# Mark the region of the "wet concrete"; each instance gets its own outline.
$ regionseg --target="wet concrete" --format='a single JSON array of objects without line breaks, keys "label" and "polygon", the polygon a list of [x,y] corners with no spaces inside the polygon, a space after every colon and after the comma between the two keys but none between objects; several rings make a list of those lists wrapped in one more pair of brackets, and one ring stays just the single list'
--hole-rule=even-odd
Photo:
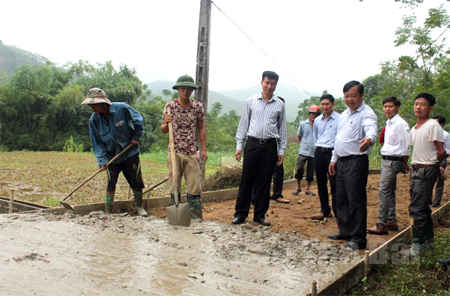
[{"label": "wet concrete", "polygon": [[269,228],[257,227],[251,225],[233,226],[210,222],[193,222],[189,228],[170,226],[167,221],[151,217],[145,218],[123,214],[106,216],[101,212],[94,212],[87,216],[68,214],[63,215],[43,214],[22,214],[0,215],[0,295],[251,295],[304,295],[310,292],[312,280],[317,280],[319,290],[360,257],[350,250],[314,240],[306,240],[294,234],[272,232]]}]

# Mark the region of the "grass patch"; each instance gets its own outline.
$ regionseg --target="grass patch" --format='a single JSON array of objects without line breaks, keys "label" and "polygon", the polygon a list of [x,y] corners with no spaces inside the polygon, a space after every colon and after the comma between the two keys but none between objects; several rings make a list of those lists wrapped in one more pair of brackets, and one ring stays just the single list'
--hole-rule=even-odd
[{"label": "grass patch", "polygon": [[[15,198],[44,205],[53,206],[58,205],[61,198],[98,170],[96,158],[91,152],[82,153],[72,152],[35,152],[21,151],[19,152],[6,152],[0,153],[0,172],[3,177],[0,183],[0,196],[10,197],[11,189],[15,189]],[[144,181],[147,187],[167,177],[168,173],[167,164],[168,151],[161,150],[140,155]],[[72,205],[103,202],[107,179],[106,173],[102,172],[77,191],[67,200]],[[222,156],[234,156],[234,153],[215,152],[209,152],[205,170],[207,178],[217,171]],[[128,185],[125,179],[121,174],[116,189],[116,200],[128,200]],[[168,181],[152,191],[151,196],[163,197],[168,195]]]},{"label": "grass patch", "polygon": [[421,256],[420,261],[416,264],[386,264],[374,265],[367,279],[350,291],[347,295],[404,295],[417,296],[421,295],[450,296],[450,269],[446,270],[435,261],[439,258],[448,258],[450,254],[450,233],[449,229],[438,228],[435,234],[435,249],[427,252]]}]

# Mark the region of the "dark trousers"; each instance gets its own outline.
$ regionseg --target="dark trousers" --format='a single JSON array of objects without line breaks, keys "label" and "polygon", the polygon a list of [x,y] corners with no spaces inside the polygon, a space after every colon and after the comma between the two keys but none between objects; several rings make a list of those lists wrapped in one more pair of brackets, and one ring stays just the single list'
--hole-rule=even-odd
[{"label": "dark trousers", "polygon": [[316,179],[320,201],[321,207],[321,211],[326,217],[330,215],[331,209],[329,203],[329,196],[327,184],[329,179],[331,189],[332,203],[332,207],[335,218],[337,216],[336,199],[336,180],[335,176],[329,175],[328,170],[332,154],[332,150],[323,150],[320,148],[316,148],[315,153],[315,165]]},{"label": "dark trousers", "polygon": [[369,164],[367,155],[355,155],[351,156],[338,158],[336,166],[336,191],[337,213],[337,219],[339,230],[343,235],[350,236],[352,241],[358,244],[367,244],[367,194],[366,190],[368,175]]},{"label": "dark trousers", "polygon": [[432,211],[429,204],[432,197],[433,188],[435,184],[439,174],[439,167],[426,167],[422,168],[412,168],[410,176],[410,193],[411,201],[409,208],[410,215],[413,219],[415,227],[424,227],[427,222],[432,220],[431,215]]},{"label": "dark trousers", "polygon": [[139,157],[139,153],[138,153],[117,164],[114,163],[109,165],[107,169],[108,181],[106,191],[111,193],[115,192],[116,186],[120,172],[122,172],[126,179],[132,189],[137,191],[145,188],[143,181]]},{"label": "dark trousers", "polygon": [[261,145],[256,139],[248,138],[244,150],[244,154],[243,167],[238,195],[235,207],[235,212],[234,217],[239,217],[246,218],[248,215],[251,203],[252,195],[252,190],[254,193],[255,199],[254,220],[264,218],[269,207],[270,199],[270,185],[274,167],[277,161],[277,144],[275,138]]},{"label": "dark trousers", "polygon": [[272,199],[277,199],[282,196],[283,185],[284,177],[284,169],[283,164],[279,166],[275,165],[273,173],[273,192]]}]

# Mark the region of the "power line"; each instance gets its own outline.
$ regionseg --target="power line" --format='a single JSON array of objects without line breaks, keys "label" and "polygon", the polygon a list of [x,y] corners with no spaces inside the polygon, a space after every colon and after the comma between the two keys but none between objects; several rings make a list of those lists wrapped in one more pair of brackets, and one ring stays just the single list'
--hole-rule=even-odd
[{"label": "power line", "polygon": [[300,84],[296,82],[296,80],[291,77],[276,61],[272,58],[255,42],[229,17],[212,1],[211,2],[227,19],[238,29],[255,45],[258,49],[278,67],[280,68],[283,73],[287,76],[301,89],[307,94],[311,97],[312,95],[307,92],[304,88],[300,86]]}]

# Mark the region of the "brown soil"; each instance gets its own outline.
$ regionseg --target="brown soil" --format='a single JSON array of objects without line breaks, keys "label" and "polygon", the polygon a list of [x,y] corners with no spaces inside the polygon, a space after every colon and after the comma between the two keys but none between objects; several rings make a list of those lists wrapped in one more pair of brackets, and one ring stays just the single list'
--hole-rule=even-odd
[{"label": "brown soil", "polygon": [[[306,196],[303,190],[299,195],[295,196],[291,193],[296,187],[284,187],[283,194],[286,199],[290,200],[290,204],[280,204],[272,200],[266,218],[271,224],[271,230],[278,232],[286,232],[295,233],[306,238],[314,238],[324,241],[332,242],[328,239],[326,235],[338,232],[337,223],[333,217],[327,221],[315,221],[311,220],[311,215],[320,213],[320,203],[316,186],[312,185],[311,189],[317,196]],[[397,180],[397,216],[399,227],[399,231],[389,231],[389,235],[372,235],[368,234],[368,249],[372,250],[385,242],[410,225],[410,218],[408,214],[408,208],[410,200],[409,193],[409,174],[405,175],[399,174]],[[204,204],[203,215],[205,220],[217,221],[226,224],[231,224],[234,212],[235,200],[229,200],[221,202],[213,202]],[[371,227],[377,222],[378,208],[378,190],[380,174],[370,175],[367,187],[368,201],[367,209],[368,213],[367,226]],[[445,182],[444,194],[442,204],[448,201],[450,192],[449,181]],[[160,218],[165,218],[165,209],[157,209],[149,213],[155,215]],[[258,225],[252,221],[253,214],[251,210],[246,222],[244,223]],[[344,241],[332,241],[339,244]]]}]

